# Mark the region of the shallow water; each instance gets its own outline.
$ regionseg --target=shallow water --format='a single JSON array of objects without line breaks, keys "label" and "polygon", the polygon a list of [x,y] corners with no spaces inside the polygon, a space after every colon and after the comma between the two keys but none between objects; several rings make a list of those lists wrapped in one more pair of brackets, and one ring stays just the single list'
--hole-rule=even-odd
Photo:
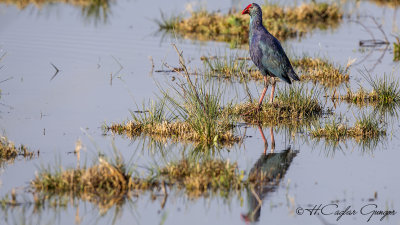
[{"label": "shallow water", "polygon": [[[192,59],[190,67],[201,67],[200,56],[229,51],[229,44],[176,39],[173,35],[160,33],[154,19],[161,18],[159,9],[168,14],[184,12],[187,1],[153,1],[112,1],[106,22],[85,17],[79,7],[62,4],[52,4],[39,10],[33,6],[20,10],[13,6],[0,4],[0,55],[7,53],[0,63],[0,80],[11,79],[0,84],[0,130],[11,140],[18,144],[24,144],[32,150],[40,149],[40,156],[32,160],[18,160],[11,164],[6,164],[0,171],[0,197],[16,188],[22,194],[40,166],[57,165],[58,160],[65,167],[75,167],[77,158],[72,152],[78,139],[82,140],[84,147],[83,158],[90,164],[100,150],[111,155],[113,141],[126,159],[131,159],[136,164],[145,166],[154,161],[163,162],[179,158],[184,147],[179,144],[166,147],[164,154],[140,140],[132,141],[124,137],[104,135],[101,126],[105,123],[120,122],[129,118],[129,110],[156,96],[159,92],[155,82],[166,83],[175,75],[151,72],[151,56],[157,69],[162,69],[162,62],[177,65],[177,56],[170,44],[175,42],[187,58]],[[200,224],[244,224],[244,215],[252,211],[256,212],[252,220],[260,223],[287,224],[365,224],[369,216],[364,215],[344,216],[337,221],[337,216],[296,215],[297,207],[311,208],[315,205],[337,203],[339,211],[349,206],[357,210],[368,204],[376,204],[380,210],[400,210],[400,185],[397,160],[400,156],[398,132],[400,125],[395,117],[388,126],[388,135],[374,147],[365,149],[351,139],[335,148],[322,141],[316,142],[306,133],[296,133],[294,138],[284,130],[274,130],[276,144],[275,153],[281,153],[290,146],[293,151],[297,151],[282,179],[274,189],[260,192],[263,204],[258,214],[250,203],[255,198],[246,192],[227,200],[214,195],[208,198],[190,199],[182,192],[172,190],[163,209],[161,196],[153,200],[148,193],[123,204],[118,214],[114,206],[102,216],[100,209],[88,202],[80,201],[60,209],[45,208],[42,213],[32,212],[33,207],[18,207],[1,212],[1,224],[42,224],[46,223],[67,224],[77,223],[86,224],[125,224],[129,223]],[[336,30],[315,31],[300,40],[289,40],[284,44],[289,52],[296,55],[304,54],[325,56],[341,65],[346,65],[348,58],[357,58],[356,65],[351,68],[351,87],[362,85],[369,89],[359,70],[369,70],[372,75],[392,74],[398,78],[400,64],[393,61],[392,45],[384,52],[384,46],[375,49],[358,47],[359,40],[372,39],[363,27],[352,21],[359,19],[372,29],[379,39],[383,38],[372,21],[364,16],[375,16],[391,42],[395,40],[390,34],[399,32],[398,9],[377,6],[369,2],[356,3],[349,1],[342,4],[349,15]],[[264,143],[256,126],[246,130],[247,137],[242,145],[233,147],[230,151],[220,150],[220,157],[238,162],[240,170],[250,171],[264,151]],[[340,104],[335,110],[336,114],[342,113],[351,123],[359,112],[356,107]],[[219,1],[215,3],[208,1],[207,9],[227,11],[232,4],[248,5],[244,2]],[[240,102],[246,98],[239,84],[227,85],[226,100],[238,93]],[[400,224],[400,213],[380,221],[378,216],[371,218],[370,224]],[[262,86],[253,82],[250,86],[255,96]],[[263,128],[264,132],[271,149],[270,128]],[[55,70],[51,63],[61,70],[52,80]],[[79,217],[75,216],[79,207]]]}]

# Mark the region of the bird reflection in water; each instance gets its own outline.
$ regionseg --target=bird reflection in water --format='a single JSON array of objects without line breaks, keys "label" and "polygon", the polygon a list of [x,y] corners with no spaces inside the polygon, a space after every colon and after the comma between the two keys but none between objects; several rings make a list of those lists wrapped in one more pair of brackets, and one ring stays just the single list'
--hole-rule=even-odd
[{"label": "bird reflection in water", "polygon": [[250,171],[249,176],[249,181],[255,182],[255,186],[247,188],[247,196],[248,212],[241,214],[242,219],[247,223],[255,222],[259,221],[261,211],[262,201],[266,198],[269,193],[273,193],[286,173],[294,157],[297,155],[298,151],[292,151],[290,146],[278,153],[275,153],[275,142],[273,128],[270,128],[271,144],[271,152],[267,154],[268,144],[260,124],[258,127],[264,142],[264,152],[256,162]]}]

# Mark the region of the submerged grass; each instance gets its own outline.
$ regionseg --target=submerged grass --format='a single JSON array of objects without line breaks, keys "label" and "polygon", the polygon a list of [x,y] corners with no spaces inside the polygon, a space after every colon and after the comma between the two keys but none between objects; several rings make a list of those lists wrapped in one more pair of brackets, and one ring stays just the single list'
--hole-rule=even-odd
[{"label": "submerged grass", "polygon": [[383,135],[386,135],[386,131],[378,119],[377,120],[373,114],[369,115],[361,114],[361,116],[357,118],[354,127],[347,127],[349,126],[335,119],[325,122],[324,127],[319,123],[315,125],[315,128],[311,132],[312,137],[320,138],[324,138],[330,140],[337,140],[344,139],[350,137],[355,138],[358,142],[367,139],[376,139]]},{"label": "submerged grass", "polygon": [[[335,87],[340,85],[349,81],[349,76],[348,69],[352,63],[349,63],[346,68],[335,65],[326,59],[320,58],[315,58],[307,56],[297,57],[290,60],[293,66],[299,73],[301,80],[304,81],[310,80],[314,82],[317,82],[327,87]],[[256,67],[249,62],[251,58],[244,57],[237,54],[232,54],[232,55],[205,57],[201,57],[205,68],[205,75],[211,77],[220,77],[225,79],[243,81],[244,79],[261,81],[263,80],[263,76]]]},{"label": "submerged grass", "polygon": [[258,103],[254,102],[234,105],[226,109],[227,113],[240,116],[245,122],[253,124],[275,125],[284,124],[292,125],[301,124],[305,120],[322,115],[323,111],[323,107],[318,99],[320,92],[316,90],[316,88],[309,89],[304,87],[304,85],[293,85],[283,89],[278,89],[276,97],[273,104],[266,103],[262,105],[262,109],[258,111]]},{"label": "submerged grass", "polygon": [[[301,35],[316,27],[321,28],[334,27],[340,22],[343,14],[339,7],[335,4],[310,2],[312,3],[303,3],[299,6],[284,8],[280,6],[272,4],[262,5],[264,24],[271,34],[281,40]],[[165,18],[158,22],[160,29],[169,30],[173,30],[185,37],[193,38],[201,40],[217,40],[240,44],[248,43],[248,35],[249,17],[236,13],[230,13],[225,15],[218,13],[211,13],[204,10],[200,10],[192,13],[190,17],[185,19],[180,17],[172,17],[166,20]]]},{"label": "submerged grass", "polygon": [[4,162],[11,162],[13,161],[19,156],[29,159],[35,156],[35,153],[28,150],[24,145],[20,145],[19,147],[16,147],[14,143],[8,140],[7,137],[1,136],[0,137],[0,165]]}]

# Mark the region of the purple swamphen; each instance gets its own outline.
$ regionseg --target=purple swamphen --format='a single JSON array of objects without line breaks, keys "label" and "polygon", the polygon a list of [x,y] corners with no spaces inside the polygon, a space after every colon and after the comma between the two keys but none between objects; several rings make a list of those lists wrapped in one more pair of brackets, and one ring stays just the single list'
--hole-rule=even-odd
[{"label": "purple swamphen", "polygon": [[269,103],[273,102],[275,87],[275,77],[277,77],[291,85],[291,79],[298,81],[300,80],[294,71],[292,66],[279,41],[271,34],[268,31],[262,24],[262,11],[259,5],[255,3],[251,3],[242,12],[242,14],[250,14],[249,48],[251,59],[258,68],[264,77],[264,88],[259,101],[259,108],[261,108],[262,102],[268,87],[267,75],[271,77],[272,90]]}]

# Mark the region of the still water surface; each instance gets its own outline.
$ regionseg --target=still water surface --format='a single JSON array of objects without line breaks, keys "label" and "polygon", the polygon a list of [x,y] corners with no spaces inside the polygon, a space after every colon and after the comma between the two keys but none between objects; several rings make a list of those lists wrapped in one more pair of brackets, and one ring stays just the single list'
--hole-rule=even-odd
[{"label": "still water surface", "polygon": [[[11,79],[0,84],[0,128],[2,133],[17,144],[23,144],[32,149],[40,149],[40,157],[29,161],[19,160],[0,169],[0,195],[3,196],[15,188],[22,194],[40,166],[55,165],[58,160],[65,167],[76,166],[76,156],[72,154],[77,140],[81,139],[85,147],[83,157],[89,164],[99,151],[110,154],[113,141],[126,159],[134,157],[133,161],[139,165],[147,165],[153,161],[165,162],[172,159],[179,159],[184,146],[180,144],[168,146],[165,156],[140,140],[133,141],[119,136],[103,135],[101,128],[104,122],[120,122],[129,118],[129,110],[159,94],[155,82],[164,83],[171,81],[171,74],[151,73],[152,65],[149,56],[153,59],[156,69],[161,69],[163,61],[176,66],[178,60],[170,43],[176,43],[187,58],[191,59],[190,67],[201,67],[200,56],[231,51],[228,44],[178,39],[174,35],[160,33],[154,19],[160,19],[160,9],[167,14],[180,13],[187,9],[188,1],[132,1],[120,0],[111,3],[106,19],[89,16],[79,7],[61,3],[47,4],[40,9],[31,5],[21,9],[4,3],[0,3],[0,55],[7,54],[0,63],[0,80]],[[264,144],[257,127],[247,127],[245,143],[228,151],[222,150],[219,157],[238,162],[240,170],[250,171],[259,162],[278,163],[284,176],[275,187],[257,192],[263,201],[262,207],[256,210],[254,196],[246,191],[227,200],[214,196],[208,198],[190,199],[180,192],[173,192],[169,195],[165,207],[161,208],[162,196],[153,200],[148,193],[132,199],[119,209],[113,207],[104,214],[100,209],[88,202],[71,203],[64,209],[46,209],[39,213],[34,213],[32,207],[18,207],[1,212],[1,224],[75,224],[109,224],[113,222],[117,224],[243,224],[249,222],[280,224],[365,224],[369,216],[360,215],[344,216],[337,222],[337,216],[296,215],[297,207],[311,208],[315,205],[336,203],[340,211],[349,206],[358,211],[363,205],[376,204],[380,210],[393,209],[400,212],[400,181],[398,160],[400,156],[399,123],[395,117],[388,126],[388,136],[373,148],[364,149],[350,139],[335,149],[322,141],[317,143],[306,133],[296,133],[294,139],[283,130],[274,130],[276,144],[275,151],[268,159],[263,156]],[[391,47],[383,51],[385,46],[374,49],[359,47],[358,42],[370,38],[368,32],[352,20],[361,20],[382,39],[373,22],[364,16],[374,15],[381,24],[391,42],[395,40],[390,34],[399,32],[398,9],[377,6],[372,3],[347,1],[341,4],[349,18],[345,18],[341,25],[335,30],[315,31],[305,37],[285,42],[285,47],[291,54],[324,56],[341,65],[345,65],[349,58],[357,58],[356,65],[351,68],[351,86],[357,88],[360,84],[370,89],[358,70],[370,69],[373,75],[393,74],[398,79],[400,63],[393,62]],[[228,11],[231,6],[245,7],[248,2],[226,1],[209,1],[204,3],[209,10]],[[360,112],[357,108],[342,104],[334,110],[344,115],[351,121]],[[369,224],[400,224],[400,214],[396,214],[379,221],[380,217],[373,217]],[[245,99],[239,84],[227,85],[226,98],[239,94],[239,102]],[[250,84],[253,92],[261,91],[261,84]],[[51,64],[56,65],[61,71],[51,80],[55,71]],[[270,128],[263,128],[268,141],[270,137]]]}]

